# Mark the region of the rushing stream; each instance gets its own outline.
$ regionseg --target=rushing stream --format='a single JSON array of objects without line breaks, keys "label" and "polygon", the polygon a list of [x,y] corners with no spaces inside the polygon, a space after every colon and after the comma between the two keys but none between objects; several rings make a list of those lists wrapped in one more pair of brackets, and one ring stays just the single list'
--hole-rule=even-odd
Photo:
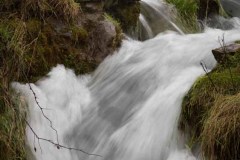
[{"label": "rushing stream", "polygon": [[173,30],[179,32],[180,34],[184,34],[178,26],[173,21],[176,17],[174,10],[171,6],[162,0],[142,0],[141,3],[141,13],[139,18],[141,26],[140,37],[141,40],[152,38],[159,33],[164,31],[167,30]]},{"label": "rushing stream", "polygon": [[[107,57],[94,73],[90,75],[82,75],[78,76],[71,70],[59,65],[50,72],[47,77],[40,80],[35,84],[31,84],[31,90],[28,84],[13,83],[13,87],[25,97],[28,105],[28,121],[33,130],[37,133],[39,137],[47,139],[67,147],[82,149],[87,152],[101,155],[102,157],[92,155],[88,155],[79,151],[66,149],[57,147],[46,141],[39,141],[35,138],[31,128],[26,127],[27,137],[27,143],[31,152],[30,159],[43,160],[188,160],[201,159],[201,154],[196,153],[192,153],[186,148],[184,134],[178,131],[178,120],[181,109],[181,103],[184,96],[198,76],[205,74],[199,62],[204,62],[209,71],[215,66],[216,62],[211,54],[211,50],[220,46],[219,40],[224,34],[224,39],[226,44],[240,39],[240,30],[236,28],[228,31],[224,31],[213,29],[207,29],[204,33],[184,35],[171,31],[164,32],[149,40],[142,42],[130,40],[125,40],[118,52],[111,56]],[[41,106],[45,115],[51,120],[53,128],[51,128],[48,120],[43,115],[39,107]],[[36,100],[32,91],[35,92]]]}]

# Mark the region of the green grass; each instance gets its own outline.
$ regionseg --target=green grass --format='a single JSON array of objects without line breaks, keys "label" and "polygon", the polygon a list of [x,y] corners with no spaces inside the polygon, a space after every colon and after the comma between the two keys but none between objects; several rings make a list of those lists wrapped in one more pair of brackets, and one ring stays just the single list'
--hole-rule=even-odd
[{"label": "green grass", "polygon": [[198,4],[197,0],[166,0],[169,4],[173,4],[176,8],[178,13],[177,22],[178,24],[184,32],[188,33],[197,32],[199,29],[197,20],[197,16]]}]

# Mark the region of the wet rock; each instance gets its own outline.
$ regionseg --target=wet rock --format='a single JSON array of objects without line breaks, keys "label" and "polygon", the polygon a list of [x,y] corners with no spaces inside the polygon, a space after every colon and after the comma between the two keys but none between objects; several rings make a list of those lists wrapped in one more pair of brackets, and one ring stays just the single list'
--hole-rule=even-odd
[{"label": "wet rock", "polygon": [[[112,47],[115,37],[117,36],[116,29],[113,23],[110,22],[106,20],[102,20],[104,21],[100,21],[96,26],[96,27],[90,35],[90,41],[88,44],[91,46],[87,47],[89,48],[89,52],[92,58],[94,56],[97,61],[102,61],[105,57],[111,53],[113,53],[114,48]],[[94,45],[93,47],[92,45],[93,43]]]},{"label": "wet rock", "polygon": [[227,61],[229,56],[234,56],[235,54],[236,53],[240,51],[240,44],[232,44],[222,47],[212,50],[212,52],[214,56],[218,63],[222,64],[226,62]]}]

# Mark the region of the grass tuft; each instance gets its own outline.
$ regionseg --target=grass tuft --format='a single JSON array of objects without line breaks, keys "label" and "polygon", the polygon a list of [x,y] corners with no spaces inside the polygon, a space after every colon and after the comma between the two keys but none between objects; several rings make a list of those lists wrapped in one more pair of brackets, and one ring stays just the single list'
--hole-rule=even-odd
[{"label": "grass tuft", "polygon": [[61,19],[64,21],[70,22],[76,20],[77,17],[80,11],[80,5],[73,0],[23,0],[21,3],[21,12],[22,16],[26,19],[29,19],[33,17],[37,17],[41,19],[44,19],[49,16],[53,15],[60,19]]},{"label": "grass tuft", "polygon": [[204,126],[203,131],[201,135],[202,139],[202,148],[205,155],[207,157],[211,160],[224,160],[229,159],[236,160],[240,158],[240,141],[239,137],[240,133],[240,93],[232,96],[219,96],[216,101],[214,105],[211,109],[209,117]]},{"label": "grass tuft", "polygon": [[[206,119],[208,118],[210,109],[214,105],[215,101],[216,98],[220,95],[232,95],[236,93],[236,92],[240,90],[240,74],[235,72],[234,74],[233,72],[233,80],[231,77],[228,71],[229,70],[226,70],[220,73],[217,72],[210,74],[210,76],[214,84],[214,87],[213,85],[207,76],[200,77],[195,83],[189,92],[185,97],[182,105],[183,109],[182,110],[181,127],[185,128],[187,126],[191,126],[191,131],[195,138],[199,136],[201,132],[204,125]],[[234,84],[234,89],[232,83],[232,79]]]}]

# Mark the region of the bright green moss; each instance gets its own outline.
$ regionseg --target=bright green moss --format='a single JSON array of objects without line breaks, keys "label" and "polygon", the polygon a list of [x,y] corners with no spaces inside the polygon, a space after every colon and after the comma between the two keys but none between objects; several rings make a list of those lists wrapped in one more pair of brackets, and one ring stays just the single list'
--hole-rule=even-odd
[{"label": "bright green moss", "polygon": [[187,32],[197,32],[199,29],[197,20],[198,2],[197,0],[166,0],[168,3],[173,4],[176,8],[178,13],[178,17],[176,21],[183,31]]}]

